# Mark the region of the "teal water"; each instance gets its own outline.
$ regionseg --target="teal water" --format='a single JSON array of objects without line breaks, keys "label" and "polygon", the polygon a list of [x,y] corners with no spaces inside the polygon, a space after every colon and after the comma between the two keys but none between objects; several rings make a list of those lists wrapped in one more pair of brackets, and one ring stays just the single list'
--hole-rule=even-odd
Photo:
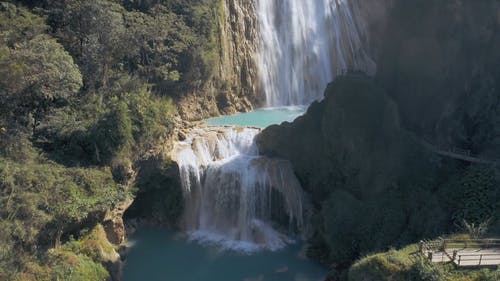
[{"label": "teal water", "polygon": [[[291,244],[278,251],[261,251],[249,253],[230,251],[222,251],[220,245],[210,245],[196,241],[190,241],[184,236],[156,228],[141,228],[129,238],[132,245],[128,253],[123,271],[123,281],[130,281],[280,281],[323,281],[326,275],[326,268],[304,257],[301,244]],[[305,108],[293,107],[260,109],[252,112],[214,118],[206,120],[207,125],[222,126],[229,125],[258,127],[263,128],[271,125],[293,120],[304,113]]]},{"label": "teal water", "polygon": [[324,280],[327,269],[301,256],[301,245],[291,245],[280,251],[275,252],[263,251],[249,255],[232,252],[222,252],[218,248],[200,244],[196,242],[191,242],[168,231],[156,228],[144,228],[138,230],[131,238],[133,245],[128,253],[123,273],[124,281],[261,281],[317,281]]},{"label": "teal water", "polygon": [[305,112],[305,108],[295,106],[293,107],[265,108],[261,109],[257,109],[251,112],[224,116],[212,118],[205,120],[208,125],[219,126],[233,125],[240,126],[244,126],[264,128],[276,124],[280,124],[286,121],[290,122],[300,116]]}]

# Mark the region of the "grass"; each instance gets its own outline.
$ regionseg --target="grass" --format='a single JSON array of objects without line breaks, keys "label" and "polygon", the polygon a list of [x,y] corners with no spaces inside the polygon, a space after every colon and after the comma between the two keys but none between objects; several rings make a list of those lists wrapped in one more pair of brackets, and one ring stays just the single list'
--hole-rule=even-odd
[{"label": "grass", "polygon": [[[419,248],[418,244],[413,244],[398,250],[392,249],[387,252],[372,254],[361,259],[351,266],[348,275],[348,281],[362,281],[366,280],[375,281],[471,281],[496,281],[500,280],[500,269],[488,269],[484,268],[472,269],[456,269],[452,264],[432,264],[419,254]],[[452,236],[455,239],[459,236]],[[460,236],[462,239],[467,237]]]}]

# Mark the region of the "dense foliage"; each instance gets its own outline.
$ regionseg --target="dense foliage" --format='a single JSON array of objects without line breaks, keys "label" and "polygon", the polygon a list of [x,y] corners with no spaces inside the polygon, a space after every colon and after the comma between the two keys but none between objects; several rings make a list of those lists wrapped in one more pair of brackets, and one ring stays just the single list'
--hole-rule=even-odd
[{"label": "dense foliage", "polygon": [[[185,1],[114,1],[110,0],[74,1],[0,1],[0,206],[0,280],[102,280],[109,277],[100,260],[88,251],[75,246],[75,242],[64,243],[72,236],[80,237],[81,230],[94,227],[102,218],[105,212],[127,197],[131,189],[134,163],[172,135],[176,113],[175,100],[203,84],[212,77],[217,58],[214,29],[221,1],[211,0]],[[176,194],[168,205],[173,217],[182,210]],[[139,184],[139,188],[156,184]]]},{"label": "dense foliage", "polygon": [[0,157],[0,200],[2,207],[0,211],[0,244],[1,248],[0,261],[0,279],[9,280],[28,269],[35,262],[34,256],[44,255],[44,249],[60,245],[61,236],[76,232],[85,226],[91,226],[103,216],[103,212],[125,198],[126,192],[115,183],[109,169],[73,168],[67,168],[58,164],[29,162],[17,163]]}]

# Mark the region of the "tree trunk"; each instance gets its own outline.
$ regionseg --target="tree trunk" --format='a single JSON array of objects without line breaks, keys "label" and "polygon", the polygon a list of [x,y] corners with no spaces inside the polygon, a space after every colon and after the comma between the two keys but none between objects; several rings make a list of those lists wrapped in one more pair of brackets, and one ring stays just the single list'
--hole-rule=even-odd
[{"label": "tree trunk", "polygon": [[62,228],[60,227],[59,226],[56,233],[55,248],[58,249],[59,249],[61,245],[61,239],[63,232]]}]

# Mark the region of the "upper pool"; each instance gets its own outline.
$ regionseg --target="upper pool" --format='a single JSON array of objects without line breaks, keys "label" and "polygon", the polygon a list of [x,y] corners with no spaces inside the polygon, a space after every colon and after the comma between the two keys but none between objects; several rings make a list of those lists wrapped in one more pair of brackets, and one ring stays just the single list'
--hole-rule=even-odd
[{"label": "upper pool", "polygon": [[286,121],[290,122],[300,116],[305,112],[306,108],[304,107],[292,106],[294,107],[261,108],[247,113],[241,113],[212,118],[205,120],[206,124],[216,126],[231,126],[231,125],[247,127],[255,127],[264,128],[276,124],[280,124]]}]

